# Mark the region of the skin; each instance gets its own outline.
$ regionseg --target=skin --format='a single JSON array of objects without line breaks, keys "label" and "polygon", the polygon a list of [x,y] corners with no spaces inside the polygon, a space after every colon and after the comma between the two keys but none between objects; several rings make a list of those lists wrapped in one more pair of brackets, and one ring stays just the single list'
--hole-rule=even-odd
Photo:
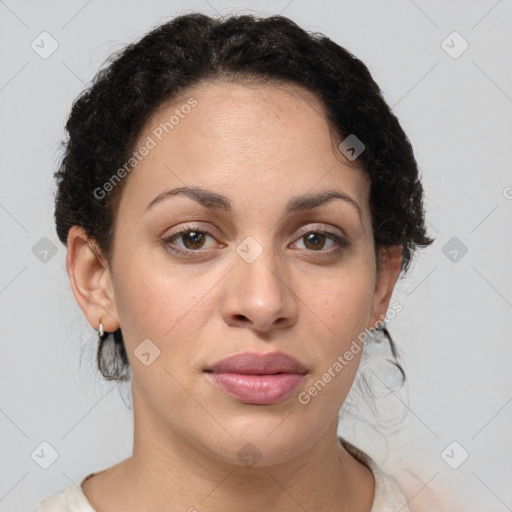
[{"label": "skin", "polygon": [[[401,245],[380,253],[380,268],[377,272],[369,203],[370,179],[364,171],[347,162],[337,149],[321,104],[312,93],[291,85],[216,82],[200,84],[157,111],[139,137],[140,143],[192,96],[199,102],[134,169],[126,179],[117,212],[112,258],[108,262],[80,228],[74,226],[68,236],[67,268],[74,294],[89,323],[97,330],[100,320],[109,333],[121,326],[133,375],[134,455],[84,482],[83,490],[94,509],[102,512],[176,510],[221,511],[250,510],[279,510],[370,511],[375,486],[371,471],[337,443],[337,415],[353,383],[361,355],[361,351],[305,406],[298,401],[297,393],[309,389],[348,348],[358,335],[384,317],[401,265]],[[281,351],[298,359],[309,370],[299,390],[275,405],[245,404],[211,385],[202,370],[226,356],[247,351],[263,353]],[[168,196],[147,209],[149,203],[166,190],[184,186],[199,187],[227,196],[234,206],[231,212],[206,208],[184,195]],[[337,198],[309,210],[285,213],[285,206],[292,197],[335,189],[351,198],[359,207]],[[210,232],[197,242],[188,232],[174,240],[174,244],[193,255],[189,257],[173,253],[162,240],[185,228]],[[133,354],[138,345],[149,338],[161,354],[147,367]],[[262,253],[250,264],[235,249],[250,235],[261,247]],[[248,441],[255,445],[262,459],[247,468],[236,455]],[[329,238],[308,240],[305,235],[321,228],[344,238],[351,244],[342,248]]]}]

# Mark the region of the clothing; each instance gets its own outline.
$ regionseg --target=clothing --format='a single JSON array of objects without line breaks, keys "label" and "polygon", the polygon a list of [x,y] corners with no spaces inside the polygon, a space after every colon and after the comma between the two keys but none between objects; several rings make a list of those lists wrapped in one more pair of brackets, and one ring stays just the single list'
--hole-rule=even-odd
[{"label": "clothing", "polygon": [[410,512],[407,501],[396,479],[390,475],[383,472],[376,464],[370,456],[349,443],[345,440],[340,438],[339,440],[348,451],[361,462],[371,469],[375,480],[374,500],[370,512]]},{"label": "clothing", "polygon": [[[372,471],[375,481],[374,499],[371,512],[410,512],[405,498],[397,481],[391,476],[384,473],[368,455],[346,441],[346,440],[339,438],[340,441],[349,452]],[[107,468],[88,474],[81,482],[79,487],[72,484],[68,486],[61,492],[53,496],[42,501],[33,512],[95,512],[82,490],[82,484],[89,478],[107,469]]]}]

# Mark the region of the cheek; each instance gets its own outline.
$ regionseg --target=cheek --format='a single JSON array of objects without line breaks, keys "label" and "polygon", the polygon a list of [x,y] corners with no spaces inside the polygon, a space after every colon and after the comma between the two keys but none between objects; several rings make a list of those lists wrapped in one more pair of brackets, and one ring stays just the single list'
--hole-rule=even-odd
[{"label": "cheek", "polygon": [[206,318],[206,309],[212,307],[211,288],[223,275],[215,273],[205,273],[202,277],[190,267],[185,269],[163,264],[161,260],[155,261],[149,254],[139,256],[135,255],[118,263],[119,272],[116,277],[115,298],[121,326],[126,333],[124,337],[126,344],[136,344],[146,338],[153,340],[160,348],[183,350],[183,344],[178,345],[168,343],[172,339],[178,337],[194,340]]},{"label": "cheek", "polygon": [[370,272],[361,270],[361,272],[352,272],[333,281],[318,294],[318,298],[315,303],[315,310],[320,312],[320,317],[335,341],[334,345],[338,348],[349,342],[366,328],[371,315],[374,287]]},{"label": "cheek", "polygon": [[374,285],[371,272],[368,268],[360,270],[353,268],[351,272],[333,278],[315,293],[316,301],[308,303],[314,313],[318,311],[319,322],[315,323],[315,328],[309,330],[309,335],[313,337],[312,343],[305,347],[309,360],[314,361],[311,374],[297,398],[299,402],[304,408],[304,424],[312,428],[320,419],[336,417],[348,394],[356,376],[364,346],[364,336],[371,313]]},{"label": "cheek", "polygon": [[364,334],[371,316],[374,287],[370,272],[361,270],[360,272],[355,271],[334,281],[319,294],[316,302],[312,305],[311,310],[319,312],[320,328],[315,334],[314,346],[315,372],[317,378],[328,371],[337,375],[335,386],[330,386],[329,396],[335,400],[345,394],[350,387],[355,376],[363,350]]}]

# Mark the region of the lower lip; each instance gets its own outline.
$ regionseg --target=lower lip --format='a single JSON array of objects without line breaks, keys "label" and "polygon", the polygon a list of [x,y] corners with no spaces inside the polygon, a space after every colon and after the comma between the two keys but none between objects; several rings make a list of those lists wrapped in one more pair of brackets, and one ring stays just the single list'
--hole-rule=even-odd
[{"label": "lower lip", "polygon": [[300,374],[291,374],[253,375],[233,373],[208,373],[210,378],[216,386],[225,392],[243,402],[253,404],[271,404],[276,403],[284,399],[298,387],[304,376]]}]

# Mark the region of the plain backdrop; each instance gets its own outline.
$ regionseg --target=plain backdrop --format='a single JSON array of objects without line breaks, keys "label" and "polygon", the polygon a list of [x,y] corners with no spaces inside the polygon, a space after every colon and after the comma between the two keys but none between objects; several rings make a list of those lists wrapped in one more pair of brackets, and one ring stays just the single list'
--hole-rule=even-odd
[{"label": "plain backdrop", "polygon": [[93,77],[109,54],[175,15],[196,10],[209,14],[249,13],[264,15],[283,13],[308,30],[323,32],[366,63],[412,142],[422,174],[430,233],[437,242],[419,253],[407,277],[398,282],[393,299],[403,304],[403,310],[388,324],[403,357],[408,386],[367,407],[359,393],[350,397],[351,411],[340,424],[340,432],[399,479],[416,509],[437,494],[437,510],[512,511],[512,446],[510,434],[512,415],[512,264],[512,66],[512,4],[511,0],[461,1],[393,0],[383,1],[329,1],[277,0],[270,2],[210,0],[180,1],[0,1],[1,72],[0,301],[1,320],[0,395],[0,511],[31,511],[39,501],[80,480],[88,473],[113,465],[131,454],[133,432],[129,388],[103,381],[95,366],[96,333],[85,321],[71,294],[65,267],[65,248],[58,242],[53,225],[53,178],[61,153],[59,147],[72,101]]}]

